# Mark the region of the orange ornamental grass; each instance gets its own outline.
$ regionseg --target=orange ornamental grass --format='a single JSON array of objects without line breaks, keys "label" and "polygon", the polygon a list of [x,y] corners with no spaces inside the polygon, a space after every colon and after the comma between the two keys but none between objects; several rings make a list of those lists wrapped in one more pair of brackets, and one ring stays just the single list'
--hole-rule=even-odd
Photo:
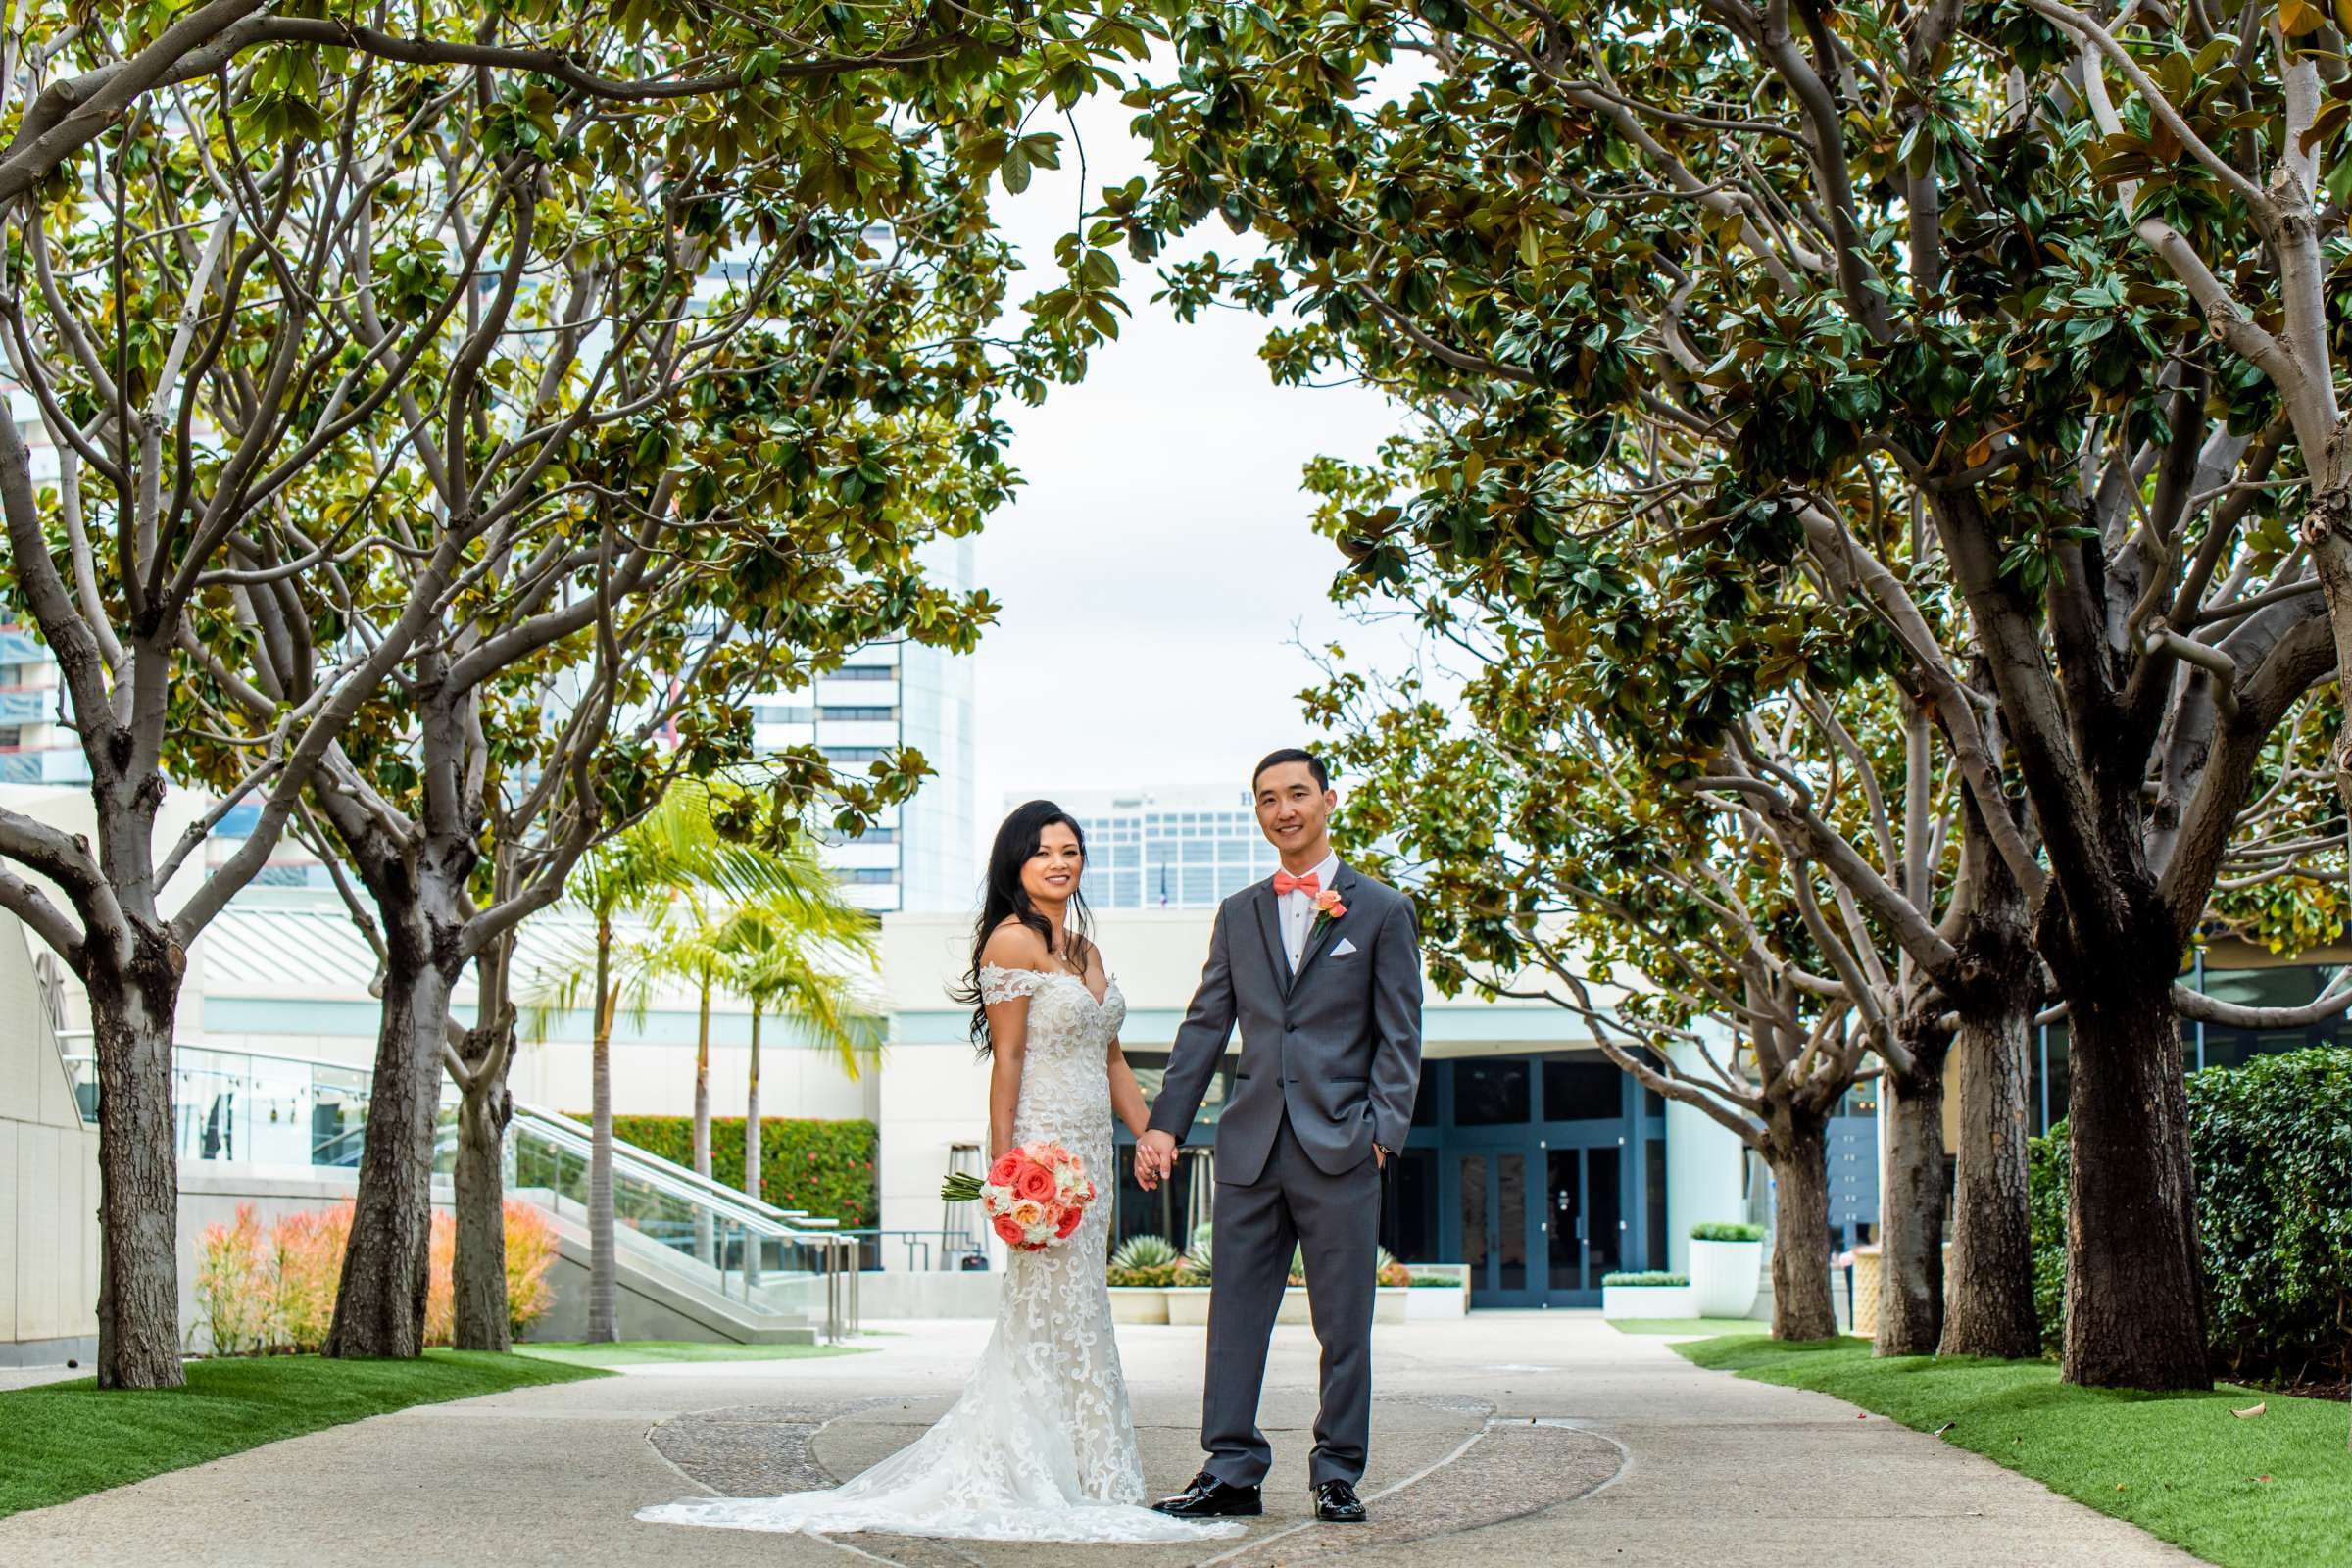
[{"label": "orange ornamental grass", "polygon": [[[288,1212],[273,1220],[266,1241],[252,1204],[240,1204],[233,1224],[209,1226],[201,1242],[195,1286],[201,1318],[214,1355],[315,1352],[323,1343],[330,1325],[353,1216],[353,1203],[345,1202],[323,1210]],[[553,1304],[547,1276],[557,1254],[556,1236],[540,1209],[511,1198],[504,1203],[510,1328],[517,1336]],[[433,1214],[429,1242],[425,1343],[445,1347],[454,1340],[455,1221],[449,1213]]]}]

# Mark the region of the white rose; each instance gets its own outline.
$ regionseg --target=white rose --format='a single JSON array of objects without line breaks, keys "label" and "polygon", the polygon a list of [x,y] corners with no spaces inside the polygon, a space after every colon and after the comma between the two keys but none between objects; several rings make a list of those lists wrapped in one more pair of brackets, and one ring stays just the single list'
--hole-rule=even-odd
[{"label": "white rose", "polygon": [[1024,1234],[1025,1241],[1032,1246],[1041,1247],[1051,1242],[1054,1235],[1054,1226],[1045,1223],[1040,1223],[1027,1228]]}]

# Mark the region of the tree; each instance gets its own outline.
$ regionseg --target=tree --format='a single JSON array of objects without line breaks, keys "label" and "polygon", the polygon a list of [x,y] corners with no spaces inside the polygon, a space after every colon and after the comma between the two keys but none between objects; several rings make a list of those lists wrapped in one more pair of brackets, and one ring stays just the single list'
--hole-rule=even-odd
[{"label": "tree", "polygon": [[[928,589],[912,555],[932,533],[967,531],[1009,492],[995,403],[1006,381],[1032,392],[1063,360],[1055,347],[991,341],[1009,260],[988,229],[982,190],[992,171],[1049,149],[1006,132],[1027,100],[1090,88],[1087,60],[1127,45],[1129,32],[1078,11],[935,24],[921,7],[820,21],[812,32],[695,7],[544,25],[532,48],[493,46],[509,20],[434,15],[432,39],[270,57],[267,103],[228,125],[216,180],[217,236],[251,228],[272,238],[255,249],[314,306],[237,337],[227,364],[275,363],[312,409],[285,416],[318,443],[265,514],[233,536],[191,643],[174,769],[231,792],[271,757],[285,711],[331,682],[339,662],[368,651],[386,695],[312,760],[315,813],[373,905],[386,954],[375,1102],[330,1354],[410,1355],[419,1350],[431,1139],[452,990],[467,963],[561,891],[570,864],[602,829],[645,810],[671,774],[730,766],[750,754],[749,697],[802,685],[848,647],[891,635],[966,648],[987,603]],[[824,793],[857,821],[913,786],[920,759],[895,759],[862,781],[835,780],[811,748],[771,770],[782,819]],[[474,903],[486,819],[502,786],[516,827],[538,836],[507,902]],[[607,90],[571,62],[612,57],[672,74],[647,92]],[[226,429],[252,417],[255,390],[228,376],[206,416]],[[653,731],[682,728],[683,744],[661,754]]]},{"label": "tree", "polygon": [[[674,789],[645,817],[585,855],[573,869],[566,898],[593,922],[587,945],[527,982],[528,1027],[543,1040],[555,1017],[585,1000],[592,1010],[592,1139],[589,1200],[591,1270],[587,1339],[606,1343],[617,1338],[617,1275],[613,1229],[611,1040],[622,1004],[644,1012],[676,946],[661,925],[689,895],[796,910],[794,917],[815,928],[834,918],[829,877],[806,855],[788,857],[727,838],[721,829],[743,799],[697,783]],[[821,878],[813,888],[802,881],[813,868]]]},{"label": "tree", "polygon": [[[716,902],[713,889],[692,882],[653,919],[633,992],[641,1011],[661,982],[685,983],[698,995],[698,1016],[691,1150],[695,1172],[708,1179],[711,1174],[710,1073],[710,1020],[713,994],[722,987],[755,1001],[747,1151],[757,1149],[757,1032],[760,1013],[774,1007],[833,1054],[853,1079],[882,1044],[872,1016],[857,1007],[850,965],[870,969],[876,957],[872,915],[846,902],[808,838],[797,837],[760,854],[762,878],[773,886],[745,902]],[[712,1243],[706,1220],[698,1223],[698,1253],[710,1262]]]},{"label": "tree", "polygon": [[[2072,1031],[2072,1227],[2065,1376],[2078,1383],[2171,1388],[2207,1382],[2174,984],[2269,737],[2337,662],[2327,583],[2342,552],[2328,257],[2315,191],[2345,178],[2343,79],[2322,85],[2329,29],[2309,10],[2132,12],[2125,41],[2055,0],[1928,7],[1895,25],[1874,13],[1712,0],[1691,11],[1426,0],[1335,12],[1293,6],[1188,12],[1173,29],[1183,75],[1130,95],[1154,145],[1155,182],[1112,192],[1089,238],[1145,255],[1213,211],[1267,241],[1265,262],[1171,268],[1177,304],[1299,305],[1308,318],[1268,340],[1276,374],[1298,380],[1343,368],[1445,416],[1411,509],[1366,515],[1346,543],[1376,578],[1413,543],[1442,543],[1540,618],[1558,618],[1593,553],[1674,568],[1743,530],[1799,531],[1852,625],[1877,627],[1938,699],[1932,715],[2030,915]],[[1980,658],[2035,834],[2033,851],[1959,691]],[[1423,68],[1390,96],[1366,91],[1364,74],[1404,56]],[[1922,607],[1945,583],[1962,612],[1937,625]],[[1678,697],[1703,697],[1714,678],[1693,660]],[[1926,547],[1906,557],[1914,498]],[[1637,474],[1630,492],[1583,480]]]},{"label": "tree", "polygon": [[[36,490],[21,431],[0,419],[0,505],[9,534],[6,593],[54,653],[92,780],[94,841],[0,812],[0,899],[58,952],[89,992],[101,1089],[102,1257],[99,1378],[106,1387],[172,1387],[178,1375],[170,1046],[187,947],[273,851],[316,768],[468,580],[499,569],[514,491],[475,491],[468,414],[538,235],[579,222],[557,194],[598,187],[593,165],[660,146],[680,173],[710,163],[796,82],[837,80],[885,63],[960,60],[967,74],[1013,47],[1012,27],[974,15],[956,28],[865,33],[862,18],[785,58],[776,26],[728,11],[655,2],[612,20],[551,5],[374,8],[367,21],[282,14],[257,0],[112,9],[33,0],[0,24],[0,93],[19,114],[0,161],[10,258],[0,276],[0,352],[60,444],[55,491]],[[220,741],[183,699],[198,671],[239,677],[245,649],[261,643],[304,678],[249,707],[252,721]],[[220,802],[172,845],[155,843],[167,771],[219,781]],[[260,808],[250,834],[172,909],[165,895],[225,813],[249,803]],[[560,421],[530,446],[542,473],[575,427]],[[411,487],[417,463],[433,468],[434,495]],[[365,569],[386,553],[403,564],[389,575]],[[435,431],[425,405],[460,422]]]}]

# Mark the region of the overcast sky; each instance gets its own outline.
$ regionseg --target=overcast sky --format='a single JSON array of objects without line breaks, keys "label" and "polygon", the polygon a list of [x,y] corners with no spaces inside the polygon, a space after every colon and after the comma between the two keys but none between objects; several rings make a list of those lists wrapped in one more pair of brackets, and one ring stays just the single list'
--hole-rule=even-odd
[{"label": "overcast sky", "polygon": [[[1394,635],[1347,625],[1326,597],[1341,555],[1310,529],[1311,502],[1298,485],[1303,463],[1319,453],[1366,459],[1399,417],[1391,406],[1363,388],[1277,389],[1256,353],[1266,322],[1229,312],[1185,326],[1150,299],[1157,274],[1121,254],[1123,295],[1135,313],[1079,387],[1058,389],[1042,408],[1017,410],[1012,457],[1028,482],[1016,502],[994,517],[976,545],[978,578],[1004,605],[977,657],[977,806],[984,848],[1007,794],[1245,783],[1251,762],[1305,734],[1297,694],[1316,677],[1297,640],[1396,645]],[[998,213],[1030,261],[1013,293],[1021,301],[1052,285],[1052,242],[1072,227],[1080,197],[1076,150],[1063,122],[1063,169],[1043,172],[1018,199],[999,194]],[[1132,113],[1113,98],[1094,98],[1077,115],[1088,159],[1086,194],[1143,172],[1143,147],[1124,130]],[[1213,220],[1187,253],[1243,254],[1249,245]]]}]

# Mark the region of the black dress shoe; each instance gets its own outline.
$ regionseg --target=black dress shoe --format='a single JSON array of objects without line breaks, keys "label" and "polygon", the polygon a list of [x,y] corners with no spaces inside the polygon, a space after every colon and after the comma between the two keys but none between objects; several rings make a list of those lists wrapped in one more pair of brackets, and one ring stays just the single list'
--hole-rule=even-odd
[{"label": "black dress shoe", "polygon": [[1313,1489],[1317,1518],[1322,1522],[1345,1523],[1364,1523],[1367,1519],[1365,1507],[1351,1484],[1344,1480],[1331,1480],[1319,1484]]},{"label": "black dress shoe", "polygon": [[1197,1475],[1182,1493],[1152,1504],[1155,1511],[1178,1518],[1205,1518],[1258,1516],[1262,1514],[1262,1496],[1258,1486],[1243,1487],[1225,1483],[1203,1471]]}]

